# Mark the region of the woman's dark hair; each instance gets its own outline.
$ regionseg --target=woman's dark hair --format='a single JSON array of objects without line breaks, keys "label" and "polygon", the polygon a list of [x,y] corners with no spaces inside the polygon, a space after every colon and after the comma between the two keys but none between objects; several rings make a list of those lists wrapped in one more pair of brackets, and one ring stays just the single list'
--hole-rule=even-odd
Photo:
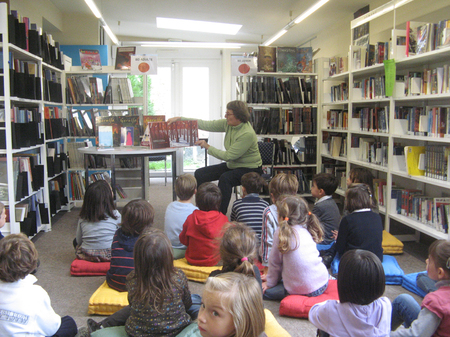
[{"label": "woman's dark hair", "polygon": [[199,186],[197,191],[196,198],[196,204],[198,208],[202,211],[218,211],[222,200],[222,194],[218,186],[213,183],[209,182],[205,182]]},{"label": "woman's dark hair", "polygon": [[227,110],[232,110],[234,114],[235,117],[243,123],[249,122],[250,118],[250,113],[249,115],[247,104],[242,101],[236,100],[234,101],[230,101],[227,105]]},{"label": "woman's dark hair", "polygon": [[445,240],[441,239],[442,240],[437,240],[432,243],[429,247],[429,255],[433,260],[436,268],[441,268],[445,271],[447,275],[450,275],[450,241]]},{"label": "woman's dark hair", "polygon": [[161,230],[154,228],[149,228],[140,235],[134,246],[134,261],[135,269],[127,276],[127,280],[136,279],[136,286],[133,292],[128,295],[133,299],[146,305],[151,304],[158,312],[162,307],[165,298],[169,297],[173,297],[173,289],[180,287],[175,279],[176,273],[173,264],[173,255],[170,242],[165,234]]},{"label": "woman's dark hair", "polygon": [[33,243],[22,233],[17,234],[11,234],[0,240],[0,280],[4,282],[14,282],[24,278],[37,268],[38,253]]},{"label": "woman's dark hair", "polygon": [[362,305],[366,305],[371,303],[375,300],[382,296],[385,290],[385,273],[381,262],[375,254],[369,251],[357,249],[348,251],[343,255],[340,261],[337,281],[339,298],[341,303],[347,302]]},{"label": "woman's dark hair", "polygon": [[83,203],[79,215],[81,219],[91,222],[98,222],[106,219],[108,216],[117,221],[117,217],[114,213],[115,209],[113,196],[111,188],[108,182],[104,180],[98,180],[88,186],[85,193]]},{"label": "woman's dark hair", "polygon": [[151,204],[145,200],[139,199],[141,200],[133,200],[125,205],[122,211],[122,221],[121,226],[122,230],[125,235],[134,236],[140,235],[145,229],[153,224],[155,212]]},{"label": "woman's dark hair", "polygon": [[349,179],[351,183],[360,183],[367,184],[372,192],[372,204],[373,204],[372,208],[377,209],[378,207],[378,202],[373,192],[374,190],[374,186],[373,181],[374,177],[372,173],[369,169],[362,167],[354,167],[350,170],[349,175]]},{"label": "woman's dark hair", "polygon": [[345,199],[344,204],[344,209],[351,213],[356,210],[367,208],[372,209],[373,205],[372,200],[372,192],[370,188],[367,184],[357,183],[350,185],[347,190]]}]

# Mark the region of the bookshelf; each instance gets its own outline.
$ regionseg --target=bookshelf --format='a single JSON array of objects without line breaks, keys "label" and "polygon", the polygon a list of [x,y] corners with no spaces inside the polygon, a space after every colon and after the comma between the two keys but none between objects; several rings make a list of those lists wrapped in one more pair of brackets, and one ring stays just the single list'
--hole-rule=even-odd
[{"label": "bookshelf", "polygon": [[256,76],[238,76],[236,80],[236,98],[247,102],[251,116],[251,121],[259,140],[275,142],[275,156],[273,168],[275,175],[279,172],[289,172],[297,175],[299,182],[299,194],[306,197],[311,196],[310,189],[312,177],[317,171],[317,132],[318,128],[317,107],[317,73],[293,73],[271,72],[258,72]]},{"label": "bookshelf", "polygon": [[[352,59],[359,51],[360,47],[350,46],[348,72],[329,76],[329,59],[317,59],[320,80],[319,105],[322,137],[318,137],[322,151],[319,163],[322,170],[330,170],[342,177],[338,194],[345,195],[345,184],[344,179],[352,167],[358,166],[370,169],[375,178],[375,192],[381,202],[380,213],[384,215],[385,228],[388,232],[392,221],[399,222],[414,230],[414,235],[399,235],[400,240],[416,240],[423,233],[437,239],[450,239],[449,233],[444,230],[449,221],[450,201],[450,175],[448,175],[448,150],[450,150],[449,117],[450,91],[443,85],[444,89],[434,93],[430,82],[434,69],[448,69],[449,65],[450,48],[438,49],[404,58],[398,45],[391,48],[395,53],[389,56],[395,59],[397,80],[394,85],[394,94],[388,97],[384,94],[383,79],[385,72],[383,64],[376,63],[370,66],[361,66]],[[404,152],[406,147],[425,147],[423,159],[424,175],[411,175],[407,168]],[[347,138],[346,156],[342,156],[342,152],[331,154],[328,150],[328,134]],[[393,13],[392,37],[403,32],[401,23],[396,23],[396,16],[413,20],[407,4]],[[348,100],[334,100],[332,88],[343,83],[348,84]],[[348,111],[348,123],[346,128],[331,118],[340,118],[338,111],[333,115],[331,110]],[[435,18],[434,23],[446,19],[444,11],[439,11],[430,16]],[[418,83],[419,91],[415,92],[412,85]],[[414,79],[417,74],[421,74],[421,80]],[[439,129],[439,121],[443,123]]]},{"label": "bookshelf", "polygon": [[[113,66],[102,66],[102,70],[95,71],[87,70],[72,66],[70,71],[64,71],[64,89],[67,93],[65,99],[68,115],[69,138],[67,137],[70,164],[68,171],[69,199],[77,206],[81,206],[86,186],[96,179],[114,179],[116,202],[122,205],[133,199],[142,198],[142,192],[148,184],[142,185],[142,181],[148,181],[148,172],[144,170],[146,179],[141,178],[142,167],[149,164],[147,158],[141,157],[132,161],[129,156],[125,157],[115,156],[111,164],[111,157],[92,154],[89,156],[90,160],[89,169],[85,170],[84,156],[78,151],[78,147],[84,147],[84,140],[89,139],[95,147],[97,134],[95,117],[122,116],[138,116],[142,126],[142,110],[147,111],[146,102],[141,98],[132,96],[131,85],[127,79],[129,71],[115,70]],[[147,78],[144,74],[144,87],[146,87]],[[111,85],[111,91],[109,92],[109,85]],[[95,179],[94,174],[98,175]]]},{"label": "bookshelf", "polygon": [[[3,235],[22,232],[31,237],[40,231],[51,231],[51,220],[49,210],[50,201],[49,190],[49,178],[47,168],[47,151],[44,122],[44,105],[50,102],[48,89],[50,85],[45,76],[47,69],[58,70],[55,58],[57,54],[53,49],[54,62],[52,66],[48,55],[42,49],[36,50],[34,43],[42,38],[36,31],[29,33],[29,46],[21,44],[25,36],[14,34],[9,28],[25,27],[23,23],[19,23],[8,12],[6,3],[0,3],[0,33],[3,39],[0,44],[2,71],[0,78],[1,91],[0,96],[0,108],[2,116],[0,126],[0,162],[1,168],[0,199],[9,210],[9,221],[2,230]],[[44,42],[41,47],[46,50],[51,48]],[[25,210],[20,218],[15,216],[20,214],[19,210]],[[14,41],[9,39],[14,35]],[[49,62],[44,62],[43,57]]]}]

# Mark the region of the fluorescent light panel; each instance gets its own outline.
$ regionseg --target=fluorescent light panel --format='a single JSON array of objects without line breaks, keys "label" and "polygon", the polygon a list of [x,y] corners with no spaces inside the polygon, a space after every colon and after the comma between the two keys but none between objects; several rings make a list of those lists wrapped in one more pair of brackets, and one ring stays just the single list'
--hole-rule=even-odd
[{"label": "fluorescent light panel", "polygon": [[245,44],[233,43],[225,43],[203,42],[168,42],[162,41],[160,42],[146,42],[140,46],[142,47],[163,48],[205,48],[234,49],[238,49]]},{"label": "fluorescent light panel", "polygon": [[402,6],[414,0],[393,0],[363,15],[351,21],[351,29],[353,29],[378,17],[393,10]]},{"label": "fluorescent light panel", "polygon": [[236,35],[242,26],[242,25],[222,23],[202,21],[190,20],[167,18],[157,17],[156,20],[157,24],[157,28],[161,28],[179,30],[193,31],[211,33],[232,35]]},{"label": "fluorescent light panel", "polygon": [[264,46],[268,46],[270,45],[282,36],[294,25],[299,23],[308,17],[320,8],[330,0],[321,0],[312,6],[300,15],[295,19],[290,22],[280,31],[272,37],[265,41],[262,45]]},{"label": "fluorescent light panel", "polygon": [[105,24],[103,26],[104,29],[108,35],[111,39],[114,44],[118,45],[119,43],[118,39],[117,38],[113,32],[112,32],[110,28],[106,23],[105,21]]},{"label": "fluorescent light panel", "polygon": [[94,0],[85,0],[85,2],[89,7],[93,13],[97,18],[101,18],[102,16],[99,10],[93,1]]}]

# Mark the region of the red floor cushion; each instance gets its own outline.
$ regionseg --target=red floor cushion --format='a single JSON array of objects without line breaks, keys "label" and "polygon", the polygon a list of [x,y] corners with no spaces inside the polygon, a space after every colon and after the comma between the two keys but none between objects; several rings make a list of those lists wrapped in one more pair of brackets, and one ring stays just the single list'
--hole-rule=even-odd
[{"label": "red floor cushion", "polygon": [[325,292],[318,296],[314,297],[310,297],[299,295],[290,295],[286,297],[282,300],[280,304],[279,313],[281,316],[285,316],[301,318],[308,318],[308,314],[312,306],[318,303],[328,300],[337,300],[339,299],[337,287],[337,280],[329,280],[328,286]]},{"label": "red floor cushion", "polygon": [[72,276],[105,276],[110,267],[110,262],[92,262],[84,260],[79,259],[75,259],[71,265],[70,272]]}]

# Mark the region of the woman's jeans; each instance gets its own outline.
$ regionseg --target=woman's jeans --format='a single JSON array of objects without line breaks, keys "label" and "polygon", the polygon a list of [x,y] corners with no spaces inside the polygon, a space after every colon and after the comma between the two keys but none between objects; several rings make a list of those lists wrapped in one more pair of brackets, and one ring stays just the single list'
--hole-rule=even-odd
[{"label": "woman's jeans", "polygon": [[418,316],[421,309],[419,304],[417,302],[411,295],[407,294],[400,294],[392,303],[392,309],[391,330],[393,331],[397,329],[402,323],[407,328],[409,328],[414,320],[416,320]]}]

